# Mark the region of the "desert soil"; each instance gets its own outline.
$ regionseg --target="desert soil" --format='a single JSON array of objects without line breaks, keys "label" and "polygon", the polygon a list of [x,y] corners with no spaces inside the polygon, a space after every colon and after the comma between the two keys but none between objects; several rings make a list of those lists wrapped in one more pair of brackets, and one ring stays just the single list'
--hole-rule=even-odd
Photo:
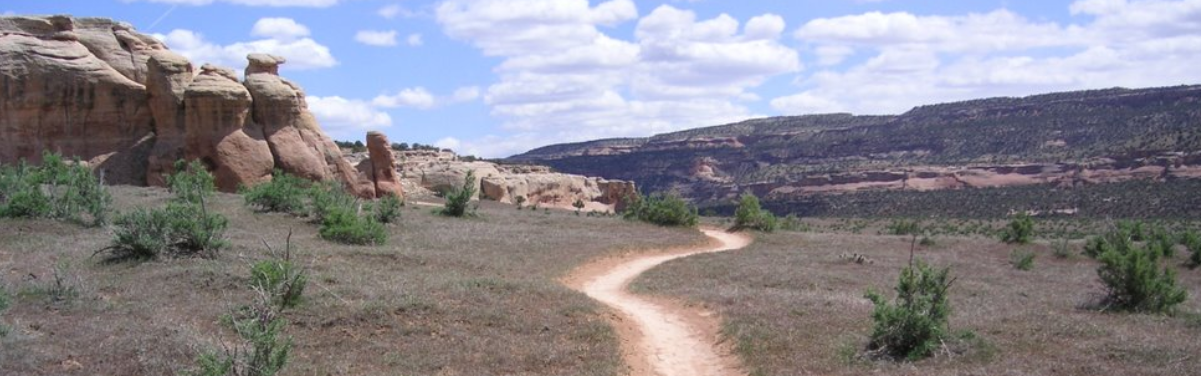
[{"label": "desert soil", "polygon": [[710,245],[648,253],[643,252],[615,259],[603,260],[583,266],[565,280],[567,285],[612,308],[615,312],[614,320],[623,344],[623,354],[633,376],[670,376],[677,375],[700,376],[727,376],[744,374],[736,359],[718,345],[716,318],[708,311],[683,306],[671,301],[635,295],[628,291],[629,284],[641,274],[665,262],[697,254],[736,250],[749,245],[751,241],[748,237],[719,230],[703,229],[703,233],[711,239]]}]

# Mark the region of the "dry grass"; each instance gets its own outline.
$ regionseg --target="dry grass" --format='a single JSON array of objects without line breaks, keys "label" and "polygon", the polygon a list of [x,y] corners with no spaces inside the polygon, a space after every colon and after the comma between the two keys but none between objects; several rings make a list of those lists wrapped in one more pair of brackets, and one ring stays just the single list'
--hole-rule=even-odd
[{"label": "dry grass", "polygon": [[[293,230],[293,258],[310,269],[310,283],[304,304],[284,314],[291,324],[285,331],[297,343],[285,375],[614,375],[622,372],[617,340],[594,302],[558,284],[555,279],[587,260],[607,254],[668,244],[686,244],[705,241],[696,231],[647,226],[611,218],[591,218],[564,211],[541,212],[517,211],[510,206],[484,203],[477,219],[454,219],[431,214],[429,207],[407,206],[399,223],[389,228],[389,245],[377,247],[342,246],[317,239],[316,226],[287,215],[255,214],[242,206],[240,196],[219,195],[212,206],[232,220],[229,233],[233,246],[214,259],[167,259],[142,263],[107,264],[88,257],[109,240],[108,232],[49,221],[0,220],[0,283],[17,295],[12,308],[0,317],[13,331],[0,342],[0,375],[177,375],[191,366],[198,351],[236,342],[236,335],[219,321],[232,309],[251,300],[248,284],[250,263],[269,257],[261,238],[280,249],[289,229]],[[161,189],[114,187],[118,209],[163,204],[169,195]],[[76,296],[55,301],[49,292],[55,264],[62,264]]]},{"label": "dry grass", "polygon": [[[952,265],[952,274],[959,278],[952,288],[952,330],[971,330],[984,340],[965,352],[952,352],[914,363],[869,362],[853,356],[866,345],[871,326],[871,304],[861,296],[869,287],[890,295],[900,269],[908,260],[909,238],[894,236],[779,233],[761,236],[747,250],[675,260],[649,272],[635,282],[635,289],[654,294],[683,297],[721,312],[725,321],[723,330],[754,375],[854,375],[865,374],[958,375],[1195,375],[1201,367],[1201,325],[1197,312],[1201,310],[1201,273],[1178,267],[1184,259],[1178,254],[1172,265],[1179,269],[1180,282],[1192,295],[1176,317],[1106,313],[1083,309],[1104,291],[1096,276],[1097,263],[1081,256],[1063,260],[1052,256],[1051,247],[1042,243],[1023,247],[1039,254],[1031,271],[1015,270],[1008,261],[1014,247],[985,238],[939,238],[936,246],[918,249],[918,256],[938,266]],[[859,253],[875,260],[874,264],[855,264],[838,258],[841,253]]]}]

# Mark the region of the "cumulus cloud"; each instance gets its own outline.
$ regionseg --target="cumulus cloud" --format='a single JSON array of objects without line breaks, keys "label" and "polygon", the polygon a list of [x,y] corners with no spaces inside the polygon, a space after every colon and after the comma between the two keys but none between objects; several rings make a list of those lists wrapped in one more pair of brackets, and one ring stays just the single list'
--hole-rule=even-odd
[{"label": "cumulus cloud", "polygon": [[262,18],[255,23],[251,31],[251,35],[253,36],[285,40],[291,40],[307,36],[311,33],[307,27],[298,23],[294,20],[289,18]]},{"label": "cumulus cloud", "polygon": [[375,97],[372,101],[373,106],[388,108],[398,108],[405,107],[421,109],[429,109],[434,107],[436,103],[435,97],[429,91],[422,87],[416,87],[414,88],[407,88],[390,95],[386,94]]},{"label": "cumulus cloud", "polygon": [[397,46],[397,32],[393,30],[385,31],[362,30],[357,32],[354,38],[356,41],[367,45],[376,46]]},{"label": "cumulus cloud", "polygon": [[[751,90],[771,76],[803,69],[796,51],[779,42],[787,26],[782,16],[767,14],[749,19],[745,24],[727,14],[701,21],[693,12],[662,5],[641,19],[633,1],[613,0],[591,6],[587,0],[537,1],[447,0],[436,10],[437,19],[448,36],[470,43],[485,55],[500,57],[499,81],[483,90],[483,98],[493,115],[502,119],[504,134],[462,141],[463,151],[486,156],[503,156],[548,143],[608,137],[637,136],[743,119],[753,115],[743,102],[759,98]],[[637,19],[634,38],[628,40],[611,36],[603,29]]]},{"label": "cumulus cloud", "polygon": [[128,0],[131,1],[143,1],[153,3],[175,4],[180,5],[200,6],[209,5],[216,2],[222,2],[232,4],[250,6],[277,7],[314,7],[319,8],[332,6],[338,4],[340,0]]},{"label": "cumulus cloud", "polygon": [[[1172,85],[1201,82],[1201,72],[1191,68],[1201,64],[1201,0],[1082,0],[1072,3],[1067,10],[1085,21],[1079,25],[1032,21],[1007,10],[986,13],[948,16],[917,16],[906,13],[873,13],[811,20],[794,31],[794,37],[812,49],[823,70],[798,78],[799,92],[771,100],[772,107],[786,114],[844,111],[875,114],[900,113],[917,105],[995,96],[1019,96],[1045,92],[1122,86],[1133,87]],[[866,57],[850,64],[844,61],[851,55]]]},{"label": "cumulus cloud", "polygon": [[424,44],[422,34],[411,34],[407,36],[406,40],[406,44],[413,47],[421,46]]},{"label": "cumulus cloud", "polygon": [[258,21],[252,30],[252,35],[269,37],[264,39],[221,45],[207,40],[203,34],[184,29],[177,29],[165,34],[152,34],[156,38],[161,40],[174,51],[186,57],[196,64],[210,63],[223,66],[239,68],[246,66],[246,56],[251,53],[267,53],[285,57],[287,61],[282,68],[301,70],[333,67],[338,63],[331,53],[329,48],[308,37],[308,28],[289,19],[275,19],[265,18]]},{"label": "cumulus cloud", "polygon": [[318,120],[324,130],[336,139],[356,139],[362,137],[362,132],[386,128],[392,126],[392,120],[390,115],[375,108],[368,102],[360,100],[347,99],[337,96],[320,97],[316,96],[307,96],[306,100],[310,110]]},{"label": "cumulus cloud", "polygon": [[459,88],[453,93],[452,97],[452,101],[457,102],[464,102],[476,100],[480,97],[480,88],[475,86],[468,87]]}]

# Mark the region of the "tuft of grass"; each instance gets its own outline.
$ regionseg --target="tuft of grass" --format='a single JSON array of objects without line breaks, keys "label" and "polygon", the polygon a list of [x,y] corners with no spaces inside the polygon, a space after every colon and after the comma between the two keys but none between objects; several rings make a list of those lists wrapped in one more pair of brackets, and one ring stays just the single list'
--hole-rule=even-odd
[{"label": "tuft of grass", "polygon": [[1013,267],[1015,269],[1023,271],[1029,271],[1033,269],[1034,263],[1036,256],[1034,252],[1027,250],[1014,250],[1010,256],[1010,263]]}]

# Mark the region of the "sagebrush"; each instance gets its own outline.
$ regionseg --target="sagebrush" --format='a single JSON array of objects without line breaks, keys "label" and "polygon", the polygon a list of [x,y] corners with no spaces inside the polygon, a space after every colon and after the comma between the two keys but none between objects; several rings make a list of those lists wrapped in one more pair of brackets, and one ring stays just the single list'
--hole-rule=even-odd
[{"label": "sagebrush", "polygon": [[880,294],[868,290],[866,296],[875,306],[872,315],[874,324],[868,348],[873,354],[894,358],[918,359],[930,355],[948,333],[948,319],[952,309],[948,300],[948,292],[954,281],[950,276],[950,268],[936,269],[919,260],[902,270],[895,288],[897,295],[893,302],[886,301]]}]

